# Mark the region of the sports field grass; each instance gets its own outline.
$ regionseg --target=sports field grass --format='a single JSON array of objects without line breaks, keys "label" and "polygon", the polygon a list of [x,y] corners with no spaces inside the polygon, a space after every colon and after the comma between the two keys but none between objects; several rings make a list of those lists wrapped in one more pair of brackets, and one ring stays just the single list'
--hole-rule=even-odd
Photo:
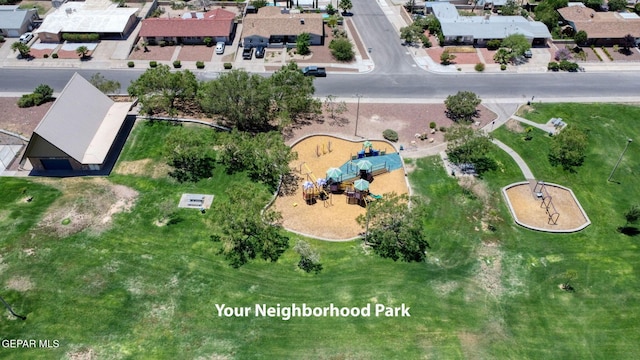
[{"label": "sports field grass", "polygon": [[[332,243],[308,240],[320,253],[324,269],[316,276],[297,270],[298,255],[289,249],[277,263],[255,261],[238,269],[230,268],[208,236],[217,229],[215,203],[226,201],[225,191],[249,182],[243,173],[228,175],[224,168],[216,168],[213,178],[194,184],[178,184],[164,177],[152,178],[143,174],[113,175],[108,181],[133,188],[140,193],[131,211],[114,214],[112,227],[98,234],[88,230],[63,238],[34,226],[63,193],[37,180],[0,178],[0,226],[3,230],[0,245],[0,293],[26,321],[17,320],[5,313],[0,322],[2,339],[59,340],[60,347],[49,349],[1,349],[3,359],[46,359],[90,355],[101,358],[342,359],[398,359],[441,358],[445,359],[634,358],[640,351],[639,331],[640,316],[637,239],[616,233],[615,228],[624,223],[622,213],[639,198],[639,190],[631,181],[640,161],[631,148],[615,176],[619,183],[606,183],[606,178],[619,153],[603,156],[599,148],[614,143],[610,135],[629,131],[626,136],[637,136],[633,121],[640,111],[625,118],[589,123],[591,147],[586,164],[575,174],[567,174],[545,164],[547,135],[537,132],[529,143],[501,128],[495,136],[522,153],[537,176],[572,188],[594,223],[578,234],[558,235],[531,232],[514,225],[497,189],[522,177],[507,154],[494,152],[500,168],[466,190],[444,172],[437,156],[418,160],[410,177],[415,192],[429,198],[429,214],[425,221],[431,246],[426,263],[412,264],[382,260],[363,248],[360,242]],[[314,306],[362,307],[368,304],[409,305],[411,317],[309,318],[217,317],[216,304],[242,307],[260,304],[288,306],[293,303]],[[132,133],[120,161],[151,159],[154,165],[161,166],[163,137],[179,127],[138,125]],[[183,192],[215,193],[214,207],[204,215],[195,210],[175,210],[176,224],[159,226],[153,224]],[[576,291],[570,294],[557,287],[569,278]],[[597,114],[597,107],[576,109],[590,115]],[[266,188],[255,199],[263,202],[270,196]],[[34,200],[29,203],[20,202],[26,191]],[[300,237],[292,236],[291,245]]]}]

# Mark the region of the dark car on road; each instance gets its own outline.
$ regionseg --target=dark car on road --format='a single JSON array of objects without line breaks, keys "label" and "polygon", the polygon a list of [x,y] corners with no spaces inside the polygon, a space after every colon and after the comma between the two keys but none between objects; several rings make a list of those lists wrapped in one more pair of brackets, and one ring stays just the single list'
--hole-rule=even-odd
[{"label": "dark car on road", "polygon": [[250,47],[245,47],[243,50],[242,56],[244,60],[249,60],[252,58],[254,49]]},{"label": "dark car on road", "polygon": [[309,66],[302,69],[303,74],[306,76],[322,77],[326,77],[326,71],[324,67],[310,66]]}]

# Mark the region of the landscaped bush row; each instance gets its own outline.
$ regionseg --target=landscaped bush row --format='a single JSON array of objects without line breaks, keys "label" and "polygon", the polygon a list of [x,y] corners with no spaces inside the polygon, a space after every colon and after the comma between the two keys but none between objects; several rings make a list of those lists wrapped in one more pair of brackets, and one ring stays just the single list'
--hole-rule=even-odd
[{"label": "landscaped bush row", "polygon": [[62,36],[63,40],[70,42],[96,42],[100,39],[99,34],[96,33],[82,34],[64,33]]},{"label": "landscaped bush row", "polygon": [[593,45],[591,45],[591,49],[592,49],[596,56],[599,60],[599,61],[603,61],[603,60],[599,53],[597,51],[596,53],[595,46]]},{"label": "landscaped bush row", "polygon": [[602,50],[609,59],[611,61],[613,61],[614,60],[610,53],[608,51],[603,45],[601,48]]},{"label": "landscaped bush row", "polygon": [[563,60],[558,63],[559,62],[550,62],[548,65],[548,70],[555,71],[559,71],[559,70],[571,72],[575,72],[579,70],[580,66],[576,63],[565,60]]}]

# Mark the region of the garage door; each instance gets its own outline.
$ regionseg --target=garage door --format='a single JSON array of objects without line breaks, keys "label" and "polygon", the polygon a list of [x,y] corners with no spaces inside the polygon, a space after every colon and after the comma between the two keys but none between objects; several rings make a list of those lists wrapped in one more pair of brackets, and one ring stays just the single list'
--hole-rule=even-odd
[{"label": "garage door", "polygon": [[41,162],[45,170],[72,170],[72,168],[70,164],[68,159],[41,159]]}]

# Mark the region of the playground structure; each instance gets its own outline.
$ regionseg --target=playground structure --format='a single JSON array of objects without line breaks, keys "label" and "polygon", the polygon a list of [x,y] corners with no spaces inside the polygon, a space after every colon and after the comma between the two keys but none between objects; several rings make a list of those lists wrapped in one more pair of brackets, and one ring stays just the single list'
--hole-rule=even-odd
[{"label": "playground structure", "polygon": [[[302,197],[307,205],[317,204],[318,200],[323,201],[325,208],[333,205],[332,194],[346,194],[347,204],[357,204],[366,208],[369,202],[383,197],[369,192],[369,184],[374,181],[375,176],[390,172],[390,167],[385,159],[386,150],[376,150],[370,141],[365,141],[356,156],[351,155],[350,159],[339,168],[331,167],[326,172],[326,178],[317,178],[305,161],[296,168],[300,174],[304,175],[304,179]],[[328,141],[326,149],[322,143],[322,149],[331,151],[331,141]],[[316,155],[320,157],[320,145],[316,145]],[[377,157],[376,161],[370,161],[373,157]]]},{"label": "playground structure", "polygon": [[540,207],[545,209],[545,211],[548,217],[548,223],[551,224],[556,225],[559,217],[559,213],[553,203],[553,197],[549,193],[543,181],[538,181],[534,187],[534,193],[537,198],[542,200]]},{"label": "playground structure", "polygon": [[[297,186],[290,191],[276,197],[272,206],[282,214],[282,224],[286,229],[314,237],[335,240],[344,240],[357,237],[364,229],[355,221],[358,216],[366,213],[365,206],[381,194],[390,193],[404,194],[410,192],[402,165],[402,161],[392,144],[385,141],[371,140],[373,149],[389,149],[384,156],[371,156],[361,159],[351,160],[351,154],[355,154],[363,149],[363,141],[356,142],[333,136],[315,135],[300,140],[292,145],[292,150],[298,153],[298,159],[291,161],[290,166],[297,177]],[[364,206],[353,206],[359,203],[347,197],[347,191],[354,190],[354,181],[361,180],[360,171],[357,165],[362,160],[369,160],[372,166],[369,172],[374,174],[375,179],[370,183]],[[317,157],[318,145],[321,152],[323,142],[327,153]],[[384,176],[378,176],[378,171],[384,171]],[[319,186],[317,180],[325,179],[326,184],[321,180]],[[329,140],[331,144],[331,153],[328,148]],[[313,182],[305,187],[305,182]],[[380,170],[385,166],[387,170]],[[309,199],[309,206],[305,198]]]},{"label": "playground structure", "polygon": [[539,181],[524,182],[508,185],[501,190],[515,222],[524,227],[534,230],[547,232],[566,233],[580,231],[589,225],[590,221],[586,213],[571,190],[560,185]]}]

